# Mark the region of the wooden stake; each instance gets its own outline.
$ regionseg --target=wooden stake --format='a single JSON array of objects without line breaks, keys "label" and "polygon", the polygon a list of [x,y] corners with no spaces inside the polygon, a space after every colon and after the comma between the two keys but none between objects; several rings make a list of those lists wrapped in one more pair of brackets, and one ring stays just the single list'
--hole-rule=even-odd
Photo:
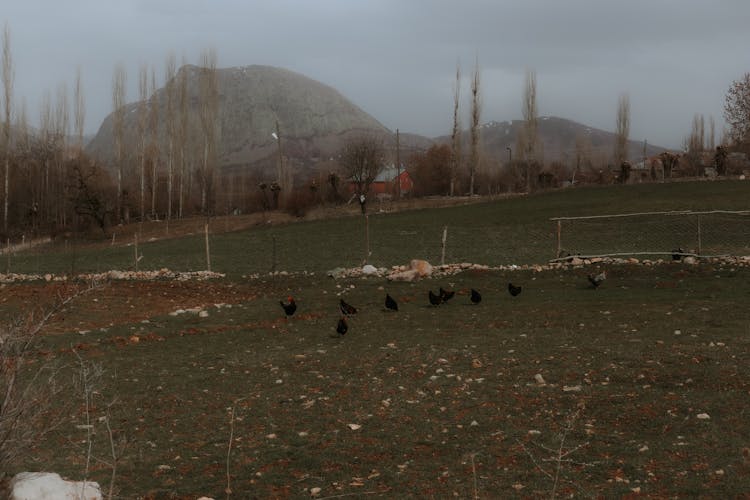
[{"label": "wooden stake", "polygon": [[6,267],[6,274],[10,274],[10,269],[11,265],[10,263],[11,259],[10,254],[10,240],[11,239],[7,238],[6,247],[6,254],[7,258]]},{"label": "wooden stake", "polygon": [[696,253],[701,256],[702,251],[701,230],[701,224],[700,215],[696,215],[697,227],[697,249]]},{"label": "wooden stake", "polygon": [[369,236],[369,215],[365,214],[365,256],[363,264],[367,264],[370,253]]},{"label": "wooden stake", "polygon": [[136,272],[138,272],[139,263],[138,248],[138,232],[134,233],[134,267]]},{"label": "wooden stake", "polygon": [[205,224],[205,243],[206,259],[207,271],[211,272],[211,260],[210,256],[209,235],[209,225],[208,220]]},{"label": "wooden stake", "polygon": [[272,266],[271,271],[274,275],[275,274],[277,265],[276,246],[276,239],[275,235],[272,235]]},{"label": "wooden stake", "polygon": [[561,246],[561,222],[563,221],[558,220],[557,223],[557,248],[555,258],[559,258],[562,247]]},{"label": "wooden stake", "polygon": [[444,226],[443,230],[442,241],[441,261],[441,265],[445,265],[445,254],[446,250],[447,234],[448,226]]}]

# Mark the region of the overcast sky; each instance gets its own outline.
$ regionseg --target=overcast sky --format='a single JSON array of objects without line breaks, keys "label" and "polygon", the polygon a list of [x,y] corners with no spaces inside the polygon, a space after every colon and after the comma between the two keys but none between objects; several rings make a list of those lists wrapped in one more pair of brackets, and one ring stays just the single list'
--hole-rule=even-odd
[{"label": "overcast sky", "polygon": [[435,136],[449,133],[452,123],[452,101],[456,67],[459,62],[464,76],[462,107],[469,111],[468,80],[477,59],[481,74],[482,122],[520,119],[525,70],[536,71],[539,114],[566,118],[607,130],[614,130],[618,95],[629,93],[631,106],[631,139],[679,149],[696,113],[715,117],[718,133],[723,129],[723,98],[731,82],[750,70],[750,0],[265,0],[2,0],[0,22],[8,22],[15,73],[14,93],[16,110],[25,99],[30,123],[38,123],[39,105],[46,91],[54,95],[60,83],[73,87],[77,67],[81,67],[86,105],[86,132],[93,133],[112,108],[112,76],[116,62],[124,63],[128,76],[127,101],[137,99],[137,71],[142,64],[154,65],[161,84],[168,53],[197,64],[204,49],[215,48],[219,67],[265,64],[286,68],[330,85],[392,130]]}]

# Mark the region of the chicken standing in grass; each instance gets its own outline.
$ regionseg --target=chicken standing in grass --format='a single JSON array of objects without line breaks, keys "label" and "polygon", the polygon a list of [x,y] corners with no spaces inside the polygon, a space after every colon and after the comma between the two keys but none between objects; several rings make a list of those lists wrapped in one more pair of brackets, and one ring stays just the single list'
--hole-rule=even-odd
[{"label": "chicken standing in grass", "polygon": [[472,288],[470,294],[470,299],[473,304],[478,304],[481,302],[482,298],[481,294],[476,290]]},{"label": "chicken standing in grass", "polygon": [[342,297],[342,299],[340,299],[340,309],[343,315],[352,315],[357,313],[357,309],[353,306],[345,302]]},{"label": "chicken standing in grass", "polygon": [[523,287],[514,285],[513,284],[509,282],[508,285],[508,290],[512,297],[513,296],[518,296],[521,292]]},{"label": "chicken standing in grass", "polygon": [[388,294],[387,293],[385,300],[385,306],[387,310],[398,311],[398,304],[395,299],[394,299]]},{"label": "chicken standing in grass", "polygon": [[602,271],[602,272],[596,275],[587,275],[588,280],[591,284],[594,289],[596,289],[600,286],[602,282],[606,280],[606,271]]},{"label": "chicken standing in grass", "polygon": [[348,330],[348,325],[344,315],[338,321],[336,329],[336,332],[341,336],[343,336]]},{"label": "chicken standing in grass", "polygon": [[283,301],[279,301],[279,302],[285,313],[287,317],[291,316],[296,312],[297,306],[295,301],[293,297],[289,296],[287,299],[288,303],[286,305]]},{"label": "chicken standing in grass", "polygon": [[445,290],[441,287],[440,286],[439,292],[439,296],[442,302],[446,302],[451,299],[455,295],[455,291],[449,291]]},{"label": "chicken standing in grass", "polygon": [[429,301],[432,306],[437,306],[441,304],[442,300],[441,296],[434,293],[430,290],[429,289],[428,294]]}]

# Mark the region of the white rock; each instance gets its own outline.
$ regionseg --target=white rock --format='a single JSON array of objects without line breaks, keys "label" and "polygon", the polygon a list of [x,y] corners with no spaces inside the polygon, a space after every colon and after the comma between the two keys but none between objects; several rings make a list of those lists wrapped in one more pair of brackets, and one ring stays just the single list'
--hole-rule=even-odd
[{"label": "white rock", "polygon": [[370,264],[366,264],[368,265],[363,266],[361,272],[362,270],[362,274],[367,275],[374,275],[378,273],[378,271],[376,267]]},{"label": "white rock", "polygon": [[541,374],[537,373],[534,377],[535,381],[540,385],[546,385],[546,383],[544,379]]},{"label": "white rock", "polygon": [[710,419],[710,418],[709,414],[705,413],[701,413],[697,415],[697,418],[702,420],[706,420]]},{"label": "white rock", "polygon": [[22,472],[14,476],[10,483],[10,500],[101,500],[102,496],[99,484],[95,482],[79,482],[65,481],[56,473],[34,472]]},{"label": "white rock", "polygon": [[566,392],[579,392],[582,390],[582,386],[581,385],[569,386],[565,385],[567,386],[563,386],[563,391]]}]

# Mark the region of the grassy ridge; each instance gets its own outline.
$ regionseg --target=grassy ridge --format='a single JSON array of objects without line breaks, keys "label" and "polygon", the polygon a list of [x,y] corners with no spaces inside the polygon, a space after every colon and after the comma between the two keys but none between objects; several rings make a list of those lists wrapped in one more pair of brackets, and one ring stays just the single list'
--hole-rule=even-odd
[{"label": "grassy ridge", "polygon": [[[413,258],[423,258],[433,262],[439,261],[443,226],[449,227],[446,257],[447,262],[467,261],[492,265],[534,263],[544,262],[555,257],[556,231],[550,217],[651,211],[727,209],[734,210],[747,209],[750,183],[739,181],[718,181],[577,188],[573,190],[562,190],[456,207],[370,215],[370,262],[378,266],[402,264]],[[364,220],[360,217],[309,221],[211,236],[212,268],[236,278],[242,275],[268,271],[273,269],[293,271],[324,271],[337,267],[349,267],[361,264],[364,256]],[[79,272],[112,269],[133,269],[133,249],[129,246],[105,246],[50,253],[25,253],[14,256],[11,267],[14,272],[42,272],[65,273],[74,268]],[[179,239],[146,242],[141,245],[141,269],[158,269],[164,267],[181,271],[205,269],[205,253],[202,234]]]}]

